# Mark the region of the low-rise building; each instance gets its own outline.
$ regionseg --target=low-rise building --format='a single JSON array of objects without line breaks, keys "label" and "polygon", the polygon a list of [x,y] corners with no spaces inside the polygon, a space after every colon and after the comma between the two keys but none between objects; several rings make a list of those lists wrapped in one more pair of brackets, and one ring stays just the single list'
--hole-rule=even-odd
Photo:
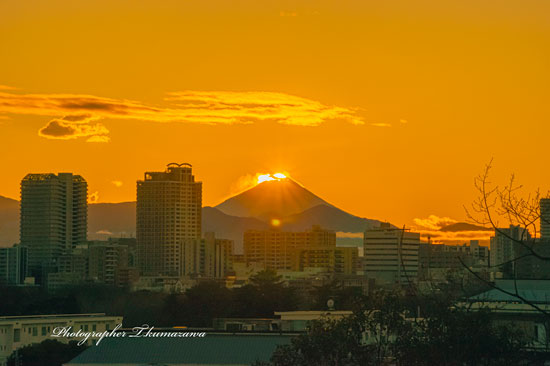
[{"label": "low-rise building", "polygon": [[47,339],[54,339],[64,343],[74,340],[80,341],[81,338],[58,337],[54,338],[51,337],[52,332],[55,328],[62,327],[72,327],[71,329],[75,331],[80,329],[84,331],[98,331],[113,330],[117,325],[122,324],[123,318],[118,316],[107,316],[101,312],[97,314],[72,314],[50,315],[10,316],[0,317],[0,366],[6,366],[8,357],[16,350],[27,345],[37,344]]}]

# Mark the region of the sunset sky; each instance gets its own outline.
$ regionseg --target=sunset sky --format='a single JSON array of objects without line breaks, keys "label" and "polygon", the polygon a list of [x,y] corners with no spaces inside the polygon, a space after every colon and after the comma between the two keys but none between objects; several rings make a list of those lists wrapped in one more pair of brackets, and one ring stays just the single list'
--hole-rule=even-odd
[{"label": "sunset sky", "polygon": [[549,139],[550,61],[550,2],[543,0],[507,1],[462,0],[458,1],[302,1],[138,0],[116,1],[5,0],[0,2],[0,156],[1,167],[0,195],[18,199],[20,179],[29,172],[73,172],[85,176],[90,191],[99,202],[135,201],[135,185],[146,170],[163,170],[168,162],[190,162],[197,178],[203,182],[203,204],[215,205],[242,189],[258,173],[284,172],[325,200],[355,215],[409,225],[431,216],[465,220],[463,205],[475,199],[473,179],[493,157],[496,181],[504,182],[511,172],[529,189],[550,189]]}]

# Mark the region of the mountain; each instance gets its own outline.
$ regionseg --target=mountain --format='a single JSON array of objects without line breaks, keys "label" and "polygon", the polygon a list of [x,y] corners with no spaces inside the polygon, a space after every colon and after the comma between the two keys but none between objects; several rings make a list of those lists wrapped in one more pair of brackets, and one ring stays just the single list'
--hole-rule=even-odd
[{"label": "mountain", "polygon": [[468,223],[460,222],[456,223],[454,223],[441,228],[439,231],[448,232],[474,231],[492,231],[495,229],[488,228],[481,226]]},{"label": "mountain", "polygon": [[97,203],[88,205],[88,238],[91,240],[104,240],[110,236],[123,237],[134,237],[136,230],[136,202],[122,202],[120,203]]},{"label": "mountain", "polygon": [[215,232],[217,237],[234,240],[237,248],[242,248],[243,232],[250,229],[264,230],[269,228],[268,224],[258,219],[254,218],[239,217],[228,215],[214,207],[203,207],[202,212],[202,222],[203,232]]},{"label": "mountain", "polygon": [[333,206],[328,206],[324,204],[319,204],[300,213],[284,217],[281,221],[283,229],[291,231],[301,231],[310,229],[312,225],[319,225],[323,228],[343,232],[357,233],[366,231],[366,229],[379,226],[379,221],[375,220],[358,217],[350,214]]},{"label": "mountain", "polygon": [[241,217],[254,217],[265,221],[269,221],[273,218],[281,218],[302,212],[319,205],[331,206],[329,203],[318,197],[296,182],[289,178],[263,182],[248,190],[228,199],[215,207],[221,211],[229,215]]},{"label": "mountain", "polygon": [[0,196],[0,247],[10,246],[19,241],[19,201],[5,197]]}]

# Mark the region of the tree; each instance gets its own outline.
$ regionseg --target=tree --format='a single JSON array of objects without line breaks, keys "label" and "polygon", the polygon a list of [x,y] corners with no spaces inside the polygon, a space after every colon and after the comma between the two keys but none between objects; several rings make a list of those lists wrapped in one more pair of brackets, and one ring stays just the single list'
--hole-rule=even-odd
[{"label": "tree", "polygon": [[55,340],[46,340],[41,343],[23,347],[11,354],[7,361],[8,366],[60,366],[76,357],[79,354],[86,349],[86,346],[78,346],[76,341],[72,341],[67,344],[62,343]]}]

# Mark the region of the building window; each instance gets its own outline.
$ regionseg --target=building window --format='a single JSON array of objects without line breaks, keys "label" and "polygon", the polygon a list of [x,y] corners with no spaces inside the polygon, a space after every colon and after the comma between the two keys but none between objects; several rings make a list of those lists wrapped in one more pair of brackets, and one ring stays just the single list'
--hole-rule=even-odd
[{"label": "building window", "polygon": [[33,336],[37,336],[37,327],[33,327],[32,330],[32,334]]},{"label": "building window", "polygon": [[14,329],[13,340],[13,342],[20,342],[20,329]]},{"label": "building window", "polygon": [[42,327],[41,330],[41,335],[44,336],[46,335],[46,327]]}]

